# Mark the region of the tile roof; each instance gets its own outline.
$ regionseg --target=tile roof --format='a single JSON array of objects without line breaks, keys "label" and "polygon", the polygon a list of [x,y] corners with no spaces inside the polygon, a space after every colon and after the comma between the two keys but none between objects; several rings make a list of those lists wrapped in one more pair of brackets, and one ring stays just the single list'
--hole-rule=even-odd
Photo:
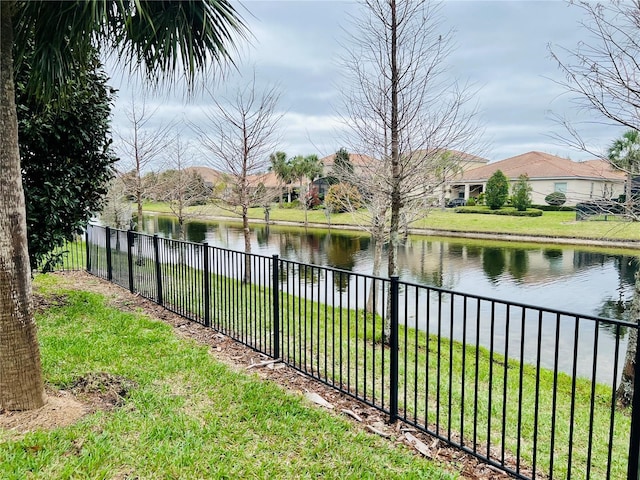
[{"label": "tile roof", "polygon": [[[353,166],[366,166],[370,165],[376,161],[373,158],[366,155],[350,153],[349,158]],[[324,157],[319,161],[326,167],[331,167],[335,164],[336,153]]]},{"label": "tile roof", "polygon": [[184,170],[195,172],[201,176],[205,182],[210,182],[208,183],[214,184],[218,183],[223,175],[223,174],[209,167],[203,166],[194,166],[192,167],[188,167]]},{"label": "tile roof", "polygon": [[614,169],[605,161],[600,159],[578,162],[540,152],[533,151],[466,171],[461,178],[461,182],[485,181],[498,170],[502,171],[506,177],[512,180],[516,179],[522,174],[526,174],[531,179],[566,178],[574,178],[620,180],[624,180],[625,173]]}]

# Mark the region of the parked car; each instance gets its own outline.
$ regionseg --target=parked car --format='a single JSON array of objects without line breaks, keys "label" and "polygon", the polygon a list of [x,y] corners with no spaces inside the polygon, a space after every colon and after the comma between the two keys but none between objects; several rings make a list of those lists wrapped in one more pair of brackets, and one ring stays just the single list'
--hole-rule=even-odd
[{"label": "parked car", "polygon": [[451,208],[465,206],[467,201],[463,198],[456,198],[451,200],[446,204],[446,207]]}]

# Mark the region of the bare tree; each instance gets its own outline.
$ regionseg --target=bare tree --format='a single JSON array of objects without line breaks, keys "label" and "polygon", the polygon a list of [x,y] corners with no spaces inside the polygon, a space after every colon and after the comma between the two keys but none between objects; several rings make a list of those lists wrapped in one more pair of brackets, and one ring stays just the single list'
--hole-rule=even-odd
[{"label": "bare tree", "polygon": [[107,193],[105,205],[100,215],[100,219],[105,224],[118,229],[128,229],[131,221],[132,209],[130,201],[127,198],[127,189],[120,175],[111,180]]},{"label": "bare tree", "polygon": [[138,103],[133,97],[126,113],[130,128],[127,132],[118,132],[117,136],[119,140],[118,151],[122,164],[121,170],[127,171],[122,177],[124,181],[128,192],[134,197],[137,208],[137,217],[136,230],[141,233],[143,225],[142,205],[149,191],[143,179],[145,171],[162,159],[165,151],[172,140],[173,124],[162,124],[154,127],[153,122],[157,108],[150,110],[147,105],[144,95]]},{"label": "bare tree", "polygon": [[210,194],[201,175],[189,168],[190,159],[190,143],[182,139],[181,135],[176,135],[168,149],[166,165],[168,169],[158,175],[158,184],[159,198],[167,203],[171,211],[177,217],[180,240],[185,240],[186,236],[185,224],[188,220],[197,216],[199,212],[190,207],[204,204],[209,200]]},{"label": "bare tree", "polygon": [[[446,76],[446,61],[451,52],[451,31],[441,31],[439,8],[426,0],[365,0],[363,15],[352,19],[349,44],[343,62],[350,88],[344,88],[344,121],[353,135],[351,150],[363,153],[375,160],[359,167],[352,181],[364,191],[373,192],[383,200],[374,202],[376,214],[371,216],[381,237],[373,240],[377,242],[388,242],[388,275],[397,275],[397,253],[401,230],[419,215],[426,215],[425,198],[432,193],[438,159],[442,151],[454,149],[467,151],[476,140],[479,130],[476,120],[478,111],[472,103],[474,91],[467,85],[462,85]],[[385,335],[388,339],[390,326],[385,324]],[[384,213],[384,220],[377,217]]]},{"label": "bare tree", "polygon": [[[634,131],[640,130],[640,90],[637,85],[640,72],[640,3],[636,0],[631,2],[611,2],[606,4],[577,1],[571,4],[583,11],[584,19],[581,24],[589,41],[580,42],[574,49],[554,46],[550,48],[551,55],[565,75],[564,80],[558,82],[576,102],[578,108],[596,114],[600,121],[625,127]],[[610,157],[607,153],[597,152],[583,137],[578,126],[568,119],[558,117],[559,121],[566,127],[566,134],[556,137],[564,143],[607,160],[612,160],[615,167],[628,172],[627,180],[629,183],[637,165],[633,162],[618,162],[615,155]],[[633,397],[635,356],[637,347],[637,330],[630,333],[621,383],[617,391],[618,402],[627,406]],[[640,277],[637,273],[631,312],[632,321],[640,323]]]},{"label": "bare tree", "polygon": [[[264,195],[271,195],[264,187],[260,188],[262,177],[270,163],[269,155],[276,150],[277,137],[277,125],[283,114],[276,111],[279,96],[276,87],[268,87],[263,90],[258,90],[255,74],[251,81],[238,89],[233,96],[219,100],[209,91],[214,106],[202,110],[207,122],[191,125],[198,136],[203,149],[208,153],[206,160],[211,166],[224,174],[229,182],[226,189],[216,195],[221,207],[237,212],[238,207],[242,218],[245,247],[245,253],[251,253],[251,244],[248,211],[251,206],[264,204]],[[251,282],[251,258],[245,255],[244,282]]]}]

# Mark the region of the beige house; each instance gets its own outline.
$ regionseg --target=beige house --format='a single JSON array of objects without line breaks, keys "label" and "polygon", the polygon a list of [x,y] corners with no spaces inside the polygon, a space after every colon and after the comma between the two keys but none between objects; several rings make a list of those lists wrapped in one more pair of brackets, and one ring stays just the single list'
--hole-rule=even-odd
[{"label": "beige house", "polygon": [[[372,158],[366,155],[350,153],[349,155],[349,159],[354,168],[354,173],[357,174],[370,167],[375,164],[376,161]],[[321,176],[329,176],[333,175],[336,156],[335,153],[319,159],[322,166],[322,171]]]},{"label": "beige house", "polygon": [[485,191],[487,181],[497,170],[501,170],[512,184],[521,174],[529,176],[529,183],[532,188],[531,196],[533,204],[545,205],[545,196],[554,192],[563,192],[567,198],[566,205],[575,205],[580,202],[601,199],[614,199],[624,193],[625,173],[612,168],[608,162],[601,160],[593,160],[578,162],[548,154],[534,151],[466,171],[459,179],[451,182],[451,198],[462,198],[467,199],[474,197]]},{"label": "beige house", "polygon": [[[454,150],[447,150],[451,162],[443,162],[441,156],[430,154],[425,150],[416,150],[413,155],[433,158],[434,165],[429,176],[422,179],[421,193],[432,198],[436,201],[441,198],[451,198],[451,186],[450,179],[455,177],[466,171],[486,165],[488,160],[478,156]],[[359,154],[350,154],[350,160],[354,168],[355,175],[364,173],[368,170],[380,168],[380,162],[370,156]],[[327,177],[333,175],[336,154],[332,154],[321,159],[323,170],[322,176]]]}]

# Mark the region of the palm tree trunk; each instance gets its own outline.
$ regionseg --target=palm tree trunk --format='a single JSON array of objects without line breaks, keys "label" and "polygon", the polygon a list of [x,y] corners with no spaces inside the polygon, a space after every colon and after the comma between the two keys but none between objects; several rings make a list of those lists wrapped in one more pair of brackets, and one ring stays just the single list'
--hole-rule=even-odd
[{"label": "palm tree trunk", "polygon": [[42,406],[45,401],[39,350],[33,310],[30,268],[27,243],[25,204],[21,175],[18,142],[18,133],[12,51],[13,37],[11,13],[15,3],[2,1],[0,5],[0,122],[2,145],[0,152],[0,246],[0,410],[30,410]]}]

